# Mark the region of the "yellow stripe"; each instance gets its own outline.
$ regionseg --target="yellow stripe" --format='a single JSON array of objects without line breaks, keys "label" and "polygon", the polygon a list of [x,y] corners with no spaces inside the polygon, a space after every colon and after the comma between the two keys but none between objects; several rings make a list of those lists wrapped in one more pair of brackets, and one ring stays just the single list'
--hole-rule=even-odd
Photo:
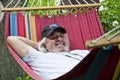
[{"label": "yellow stripe", "polygon": [[26,34],[26,38],[29,39],[28,27],[28,25],[27,14],[25,16],[25,24]]},{"label": "yellow stripe", "polygon": [[37,42],[36,29],[35,20],[35,16],[33,16],[29,15],[30,20],[30,24],[31,34],[31,40],[36,41]]}]

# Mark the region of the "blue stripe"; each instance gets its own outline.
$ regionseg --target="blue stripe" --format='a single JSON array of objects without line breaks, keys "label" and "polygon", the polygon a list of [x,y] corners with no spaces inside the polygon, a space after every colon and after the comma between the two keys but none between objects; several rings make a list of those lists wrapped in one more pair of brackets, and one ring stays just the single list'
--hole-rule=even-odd
[{"label": "blue stripe", "polygon": [[15,13],[14,12],[10,12],[10,35],[13,36],[17,36],[18,35],[17,24],[17,18]]},{"label": "blue stripe", "polygon": [[28,24],[27,22],[28,26],[28,36],[31,41],[31,35],[30,24],[29,15],[27,13],[27,20]]}]

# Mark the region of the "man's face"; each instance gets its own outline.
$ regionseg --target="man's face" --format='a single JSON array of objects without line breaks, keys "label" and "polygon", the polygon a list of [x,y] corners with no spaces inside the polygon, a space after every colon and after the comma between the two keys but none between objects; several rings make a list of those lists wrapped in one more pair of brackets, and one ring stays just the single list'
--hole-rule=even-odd
[{"label": "man's face", "polygon": [[48,51],[55,52],[60,52],[69,51],[69,41],[67,36],[65,36],[67,35],[59,31],[54,31],[51,35],[47,37],[46,42],[46,47]]}]

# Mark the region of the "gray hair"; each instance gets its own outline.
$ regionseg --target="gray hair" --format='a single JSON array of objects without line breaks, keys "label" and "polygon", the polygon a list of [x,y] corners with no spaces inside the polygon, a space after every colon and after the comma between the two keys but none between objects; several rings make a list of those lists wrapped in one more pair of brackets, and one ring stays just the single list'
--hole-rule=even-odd
[{"label": "gray hair", "polygon": [[45,52],[46,54],[47,50],[45,46],[46,38],[45,36],[39,43],[38,41],[38,50],[42,52]]}]

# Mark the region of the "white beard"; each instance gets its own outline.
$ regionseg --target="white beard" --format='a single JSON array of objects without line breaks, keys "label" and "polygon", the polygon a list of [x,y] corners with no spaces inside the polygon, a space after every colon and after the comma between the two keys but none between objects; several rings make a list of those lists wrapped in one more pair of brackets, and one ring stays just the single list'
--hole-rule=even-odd
[{"label": "white beard", "polygon": [[50,52],[68,52],[69,50],[69,44],[66,43],[65,45],[61,44],[58,45],[64,48],[62,48],[62,49],[57,47],[53,45],[52,47],[48,49]]}]

